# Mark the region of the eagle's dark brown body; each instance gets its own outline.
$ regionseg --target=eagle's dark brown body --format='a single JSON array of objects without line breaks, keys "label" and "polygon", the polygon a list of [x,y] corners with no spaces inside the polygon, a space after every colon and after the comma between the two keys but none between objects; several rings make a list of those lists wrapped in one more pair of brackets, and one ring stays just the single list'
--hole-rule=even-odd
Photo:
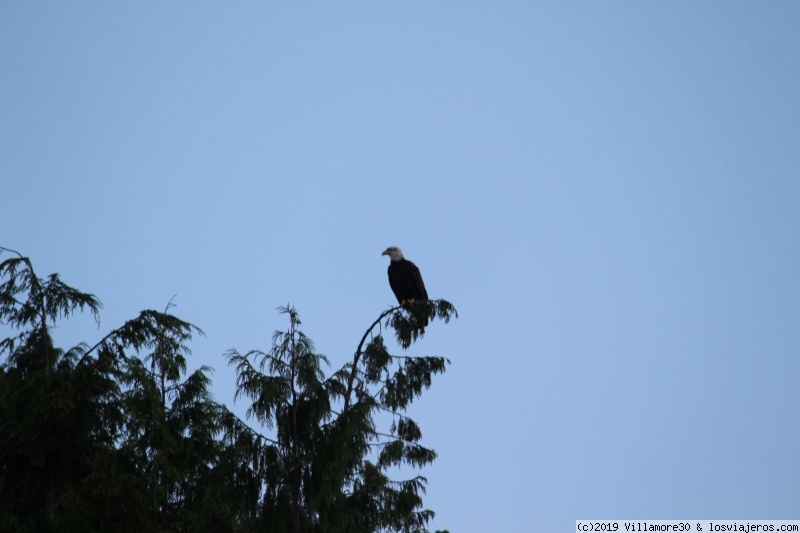
[{"label": "eagle's dark brown body", "polygon": [[[427,302],[429,298],[418,267],[412,262],[405,259],[399,248],[395,247],[388,247],[382,255],[389,255],[391,260],[388,269],[388,274],[390,286],[397,299],[399,304],[411,312],[416,316],[419,323],[423,328],[428,325],[428,309]],[[411,301],[415,304],[410,305]]]},{"label": "eagle's dark brown body", "polygon": [[428,295],[418,267],[412,262],[405,259],[397,261],[392,260],[388,268],[388,274],[390,286],[400,304],[410,300],[423,301],[428,300]]}]

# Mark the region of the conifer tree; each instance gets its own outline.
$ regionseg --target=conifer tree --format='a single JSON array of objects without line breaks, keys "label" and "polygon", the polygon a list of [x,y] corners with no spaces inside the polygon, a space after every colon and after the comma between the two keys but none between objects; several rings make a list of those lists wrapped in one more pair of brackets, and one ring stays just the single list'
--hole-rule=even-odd
[{"label": "conifer tree", "polygon": [[59,524],[62,506],[91,464],[93,452],[114,440],[113,427],[103,428],[100,423],[114,414],[115,406],[105,400],[114,395],[113,362],[97,359],[81,368],[75,368],[85,348],[81,345],[64,352],[53,345],[50,328],[55,321],[77,310],[87,309],[96,317],[101,304],[93,295],[80,292],[65,285],[55,273],[44,280],[36,276],[30,261],[21,255],[0,263],[0,322],[14,331],[0,342],[0,355],[8,358],[0,368],[0,463],[0,531],[47,531]]},{"label": "conifer tree", "polygon": [[[111,332],[92,347],[82,343],[66,351],[54,347],[49,327],[78,310],[87,309],[97,318],[101,304],[94,295],[83,293],[63,283],[56,273],[43,280],[36,275],[29,259],[19,255],[0,264],[0,321],[15,332],[0,341],[0,356],[8,357],[0,368],[0,405],[4,407],[0,421],[0,531],[84,531],[88,529],[134,531],[171,522],[169,506],[181,488],[170,482],[176,477],[191,481],[191,476],[174,473],[182,465],[177,457],[164,455],[180,448],[180,435],[192,429],[208,438],[215,435],[214,418],[206,419],[197,411],[219,409],[206,402],[207,369],[202,369],[178,386],[177,379],[185,368],[186,343],[198,329],[168,314],[148,310]],[[149,351],[152,363],[149,375],[135,354]],[[166,409],[167,397],[182,408],[175,413]],[[146,437],[165,439],[148,449]],[[189,460],[192,468],[204,464],[196,458],[180,457]],[[143,429],[159,425],[156,436]],[[150,400],[154,409],[142,408]]]},{"label": "conifer tree", "polygon": [[[436,357],[390,356],[379,331],[385,318],[387,327],[393,328],[400,345],[406,349],[421,332],[420,317],[409,314],[399,306],[382,313],[363,336],[352,361],[326,378],[323,366],[330,366],[326,356],[315,353],[313,343],[299,328],[301,324],[297,311],[289,306],[279,310],[289,316],[289,330],[274,333],[271,351],[253,350],[243,354],[233,349],[226,354],[237,373],[237,399],[246,398],[251,401],[246,414],[271,432],[268,436],[240,421],[229,428],[239,438],[249,433],[252,448],[250,466],[253,476],[263,480],[263,491],[254,491],[250,507],[259,510],[251,526],[263,531],[330,532],[423,531],[434,512],[421,508],[426,479],[419,475],[403,480],[392,480],[387,472],[400,466],[423,467],[435,460],[436,453],[420,444],[421,428],[405,413],[408,407],[432,382],[434,374],[444,373],[448,359]],[[450,303],[440,299],[428,305],[428,317],[448,320],[457,314]],[[388,413],[392,420],[388,428],[378,428],[379,414]]]}]

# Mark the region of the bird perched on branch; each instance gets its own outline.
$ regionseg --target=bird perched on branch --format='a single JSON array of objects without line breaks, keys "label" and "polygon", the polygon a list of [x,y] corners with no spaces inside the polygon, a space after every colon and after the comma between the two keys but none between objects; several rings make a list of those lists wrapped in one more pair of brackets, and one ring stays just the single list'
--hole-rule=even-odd
[{"label": "bird perched on branch", "polygon": [[390,286],[400,305],[407,309],[417,311],[414,313],[423,329],[428,323],[426,307],[419,307],[419,304],[425,304],[429,298],[418,267],[413,262],[406,260],[398,247],[392,246],[385,250],[381,255],[388,255],[391,259],[388,269],[388,274]]}]

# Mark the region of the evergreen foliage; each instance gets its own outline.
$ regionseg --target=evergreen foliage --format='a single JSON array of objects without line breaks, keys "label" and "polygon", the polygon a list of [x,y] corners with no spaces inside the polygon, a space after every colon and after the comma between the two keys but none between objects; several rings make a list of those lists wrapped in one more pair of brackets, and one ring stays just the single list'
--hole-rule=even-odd
[{"label": "evergreen foliage", "polygon": [[[332,373],[328,359],[315,351],[313,342],[301,331],[299,314],[289,306],[279,309],[288,319],[288,330],[274,333],[270,350],[229,351],[224,355],[237,374],[235,401],[247,401],[247,417],[243,421],[210,395],[210,367],[187,373],[190,340],[202,330],[170,314],[171,302],[164,311],[145,310],[92,345],[80,344],[65,351],[55,346],[49,328],[77,311],[88,311],[98,320],[100,301],[63,283],[57,274],[39,279],[29,259],[19,255],[0,263],[0,323],[4,328],[0,352],[0,531],[21,532],[75,531],[160,532],[329,532],[424,531],[434,512],[423,507],[426,479],[420,475],[395,480],[396,475],[433,463],[437,453],[421,444],[422,430],[407,414],[407,409],[448,365],[447,358],[391,355],[383,342],[382,329],[391,328],[404,351],[423,334],[419,309],[412,314],[398,306],[383,312],[364,334],[351,361]],[[447,321],[457,313],[450,303],[440,300],[425,303],[427,318]]]}]

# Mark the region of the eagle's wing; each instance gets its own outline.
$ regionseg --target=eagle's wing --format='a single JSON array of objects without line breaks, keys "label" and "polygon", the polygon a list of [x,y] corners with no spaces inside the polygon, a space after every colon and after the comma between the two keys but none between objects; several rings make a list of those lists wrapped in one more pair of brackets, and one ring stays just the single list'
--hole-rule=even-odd
[{"label": "eagle's wing", "polygon": [[420,295],[422,299],[427,300],[429,299],[419,268],[414,264],[410,262],[410,277],[412,282],[416,289],[416,293]]}]

